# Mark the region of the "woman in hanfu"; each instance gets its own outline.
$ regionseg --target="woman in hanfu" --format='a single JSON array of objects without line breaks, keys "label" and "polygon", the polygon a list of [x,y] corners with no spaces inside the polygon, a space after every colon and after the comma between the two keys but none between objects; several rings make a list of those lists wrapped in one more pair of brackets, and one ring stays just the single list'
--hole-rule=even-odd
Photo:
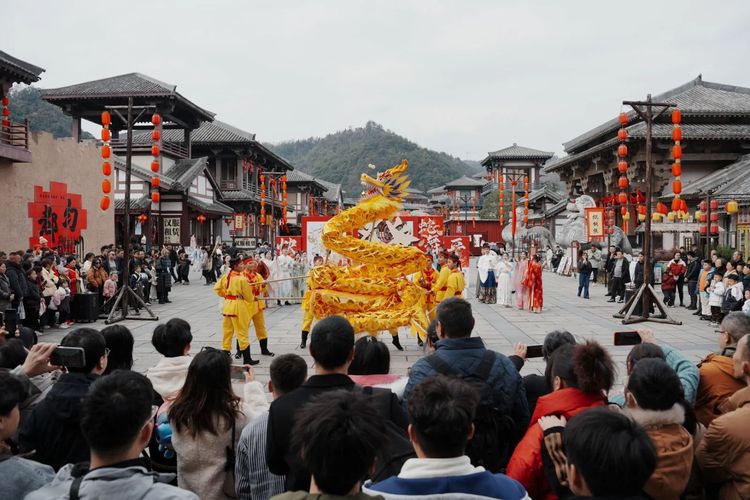
[{"label": "woman in hanfu", "polygon": [[512,284],[511,280],[513,267],[508,254],[504,253],[498,261],[495,271],[498,283],[497,290],[497,304],[507,307],[512,307]]},{"label": "woman in hanfu", "polygon": [[528,303],[529,298],[528,295],[528,291],[525,284],[527,269],[529,264],[528,255],[525,251],[522,251],[514,269],[512,281],[516,296],[516,304],[517,308],[523,310]]},{"label": "woman in hanfu", "polygon": [[529,309],[533,312],[541,313],[543,305],[542,265],[541,258],[537,253],[532,260],[528,261],[528,266],[525,279],[524,280],[524,284],[528,294],[528,301]]}]

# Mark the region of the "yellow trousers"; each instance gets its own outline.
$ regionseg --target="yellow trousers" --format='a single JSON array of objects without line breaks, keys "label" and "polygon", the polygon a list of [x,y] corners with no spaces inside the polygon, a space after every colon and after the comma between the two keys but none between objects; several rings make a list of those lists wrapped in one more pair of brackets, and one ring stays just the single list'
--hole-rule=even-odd
[{"label": "yellow trousers", "polygon": [[252,318],[252,322],[255,328],[255,335],[258,340],[263,340],[268,338],[267,331],[265,323],[265,319],[263,310],[259,310]]},{"label": "yellow trousers", "polygon": [[314,318],[312,308],[303,308],[303,321],[301,331],[310,332]]},{"label": "yellow trousers", "polygon": [[223,333],[222,344],[222,350],[231,351],[232,347],[232,341],[233,337],[236,337],[239,343],[240,350],[246,349],[249,345],[248,330],[249,326],[249,322],[241,316],[224,316],[222,326]]}]

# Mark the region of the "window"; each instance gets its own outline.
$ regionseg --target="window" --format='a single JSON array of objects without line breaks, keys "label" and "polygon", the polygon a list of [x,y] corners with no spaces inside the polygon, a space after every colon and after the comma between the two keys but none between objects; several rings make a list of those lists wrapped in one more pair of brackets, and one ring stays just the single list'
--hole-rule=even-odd
[{"label": "window", "polygon": [[220,173],[219,183],[225,188],[236,187],[235,184],[237,180],[237,161],[236,157],[232,156],[230,157],[222,157],[220,160]]}]

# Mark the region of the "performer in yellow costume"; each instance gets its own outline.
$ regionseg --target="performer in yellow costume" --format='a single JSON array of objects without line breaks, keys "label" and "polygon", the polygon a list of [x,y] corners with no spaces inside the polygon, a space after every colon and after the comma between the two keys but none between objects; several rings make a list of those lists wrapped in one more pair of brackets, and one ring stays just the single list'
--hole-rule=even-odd
[{"label": "performer in yellow costume", "polygon": [[251,284],[245,277],[242,271],[244,266],[240,258],[233,258],[230,262],[231,271],[223,275],[214,288],[215,292],[225,300],[222,311],[223,317],[222,330],[223,328],[222,349],[229,355],[232,344],[232,338],[237,337],[244,364],[255,365],[260,362],[251,358],[248,335],[249,323],[257,308]]},{"label": "performer in yellow costume", "polygon": [[268,336],[264,318],[265,302],[262,297],[265,295],[266,288],[265,281],[261,275],[257,272],[258,264],[254,259],[249,258],[244,261],[245,267],[243,273],[252,286],[253,298],[254,305],[252,309],[256,312],[252,315],[251,320],[255,328],[255,333],[256,337],[259,341],[262,355],[270,356],[274,356],[274,353],[268,350]]},{"label": "performer in yellow costume", "polygon": [[313,284],[311,275],[313,269],[323,265],[324,261],[323,257],[319,255],[316,255],[313,260],[313,268],[308,273],[306,279],[306,289],[302,303],[303,317],[300,348],[305,349],[309,334],[311,330],[312,324],[314,317],[312,299],[312,290]]},{"label": "performer in yellow costume", "polygon": [[460,257],[454,254],[447,260],[447,265],[450,269],[450,274],[447,281],[446,290],[443,297],[443,300],[453,297],[463,297],[463,292],[465,288],[465,280],[463,272],[460,269]]},{"label": "performer in yellow costume", "polygon": [[[446,251],[441,251],[438,256],[438,262],[441,267],[437,278],[432,286],[432,292],[434,295],[436,305],[443,300],[447,287],[448,278],[451,272],[451,271],[447,264],[450,254]],[[433,320],[434,318],[434,312],[433,314]]]},{"label": "performer in yellow costume", "polygon": [[[417,271],[413,276],[413,282],[417,284],[425,290],[424,303],[424,308],[427,316],[430,321],[434,320],[436,306],[435,293],[431,290],[438,277],[438,273],[434,268],[430,267],[422,271]],[[412,323],[410,330],[412,335],[416,335],[419,347],[424,345],[423,341],[420,335],[420,328]]]}]

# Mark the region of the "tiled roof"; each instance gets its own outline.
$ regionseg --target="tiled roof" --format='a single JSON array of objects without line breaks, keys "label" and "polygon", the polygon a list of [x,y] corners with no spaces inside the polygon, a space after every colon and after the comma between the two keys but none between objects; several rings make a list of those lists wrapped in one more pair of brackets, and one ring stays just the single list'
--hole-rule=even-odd
[{"label": "tiled roof", "polygon": [[569,201],[567,198],[562,199],[562,200],[545,211],[545,217],[551,217],[563,212],[566,208]]},{"label": "tiled roof", "polygon": [[[683,141],[698,140],[750,140],[750,125],[740,124],[709,124],[703,123],[695,124],[687,123],[682,125]],[[580,152],[563,157],[545,165],[545,172],[554,171],[582,159],[609,148],[615,148],[619,143],[615,133],[609,139]],[[653,125],[652,134],[653,139],[664,139],[671,140],[673,127],[671,124],[664,124],[658,123]],[[627,127],[630,140],[637,139],[644,139],[646,134],[646,126],[643,121]]]},{"label": "tiled roof", "polygon": [[[146,210],[149,206],[151,204],[150,197],[146,195],[144,195],[138,198],[131,198],[130,203],[130,210]],[[121,211],[125,209],[125,199],[115,199],[115,209]]]},{"label": "tiled roof", "polygon": [[294,170],[287,173],[287,183],[297,182],[300,183],[311,182],[316,181],[314,177],[299,170]]},{"label": "tiled roof", "polygon": [[208,203],[188,193],[188,205],[200,211],[206,212],[214,214],[229,215],[233,214],[234,210],[221,202],[215,201]]},{"label": "tiled roof", "polygon": [[[681,109],[684,119],[692,116],[737,116],[750,115],[750,88],[741,87],[703,81],[701,75],[696,79],[652,98],[654,102],[667,102],[675,104]],[[564,147],[567,152],[574,151],[600,136],[614,135],[620,124],[617,116],[610,120],[565,143]],[[628,115],[631,120],[636,120],[635,111],[629,111]]]},{"label": "tiled roof", "polygon": [[[206,168],[207,157],[201,157],[203,158],[179,160],[167,170],[154,174],[149,170],[133,163],[130,168],[133,174],[143,179],[148,180],[155,175],[159,177],[162,187],[169,190],[178,191],[183,191],[188,189],[195,177]],[[125,170],[125,159],[118,156],[114,156],[114,161],[115,167],[121,170]]]},{"label": "tiled roof", "polygon": [[489,152],[487,157],[480,163],[484,164],[491,159],[506,159],[510,160],[515,159],[539,159],[546,160],[550,158],[554,155],[554,152],[543,151],[518,145],[515,142],[513,145],[493,152]]},{"label": "tiled roof", "polygon": [[258,193],[248,190],[222,190],[222,198],[226,201],[261,201]]},{"label": "tiled roof", "polygon": [[710,192],[717,195],[726,194],[739,194],[750,193],[750,155],[746,155],[741,157],[735,162],[721,169],[715,171],[699,179],[686,184],[682,192],[682,196],[700,195],[704,195]]},{"label": "tiled roof", "polygon": [[[529,195],[529,202],[531,203],[535,202],[544,197],[550,198],[554,202],[552,203],[557,203],[563,199],[567,199],[563,195],[551,189],[546,185],[539,189],[533,190]],[[518,203],[522,203],[526,200],[523,196],[522,198],[518,200]]]},{"label": "tiled roof", "polygon": [[0,51],[0,72],[7,73],[11,73],[11,82],[20,82],[29,84],[40,80],[40,74],[45,71],[44,69],[36,66],[7,54],[6,52]]},{"label": "tiled roof", "polygon": [[444,191],[446,190],[444,184],[443,186],[439,186],[435,188],[429,190],[428,189],[427,194],[433,195],[431,194],[438,194],[446,192]]},{"label": "tiled roof", "polygon": [[332,183],[321,179],[316,179],[316,181],[322,184],[327,190],[323,194],[324,198],[329,201],[337,203],[341,200],[341,184]]},{"label": "tiled roof", "polygon": [[[199,127],[191,131],[191,143],[194,145],[207,144],[250,144],[255,143],[255,134],[244,131],[218,120],[211,122],[202,122]],[[185,139],[184,129],[164,129],[162,132],[162,140],[166,142],[174,142],[183,143]],[[133,144],[151,144],[152,140],[150,131],[139,130],[133,133]]]},{"label": "tiled roof", "polygon": [[407,193],[416,194],[423,194],[425,193],[421,190],[414,188],[407,188],[406,191]]},{"label": "tiled roof", "polygon": [[469,187],[482,187],[488,182],[481,180],[473,179],[465,175],[446,184],[445,185],[446,188]]}]

